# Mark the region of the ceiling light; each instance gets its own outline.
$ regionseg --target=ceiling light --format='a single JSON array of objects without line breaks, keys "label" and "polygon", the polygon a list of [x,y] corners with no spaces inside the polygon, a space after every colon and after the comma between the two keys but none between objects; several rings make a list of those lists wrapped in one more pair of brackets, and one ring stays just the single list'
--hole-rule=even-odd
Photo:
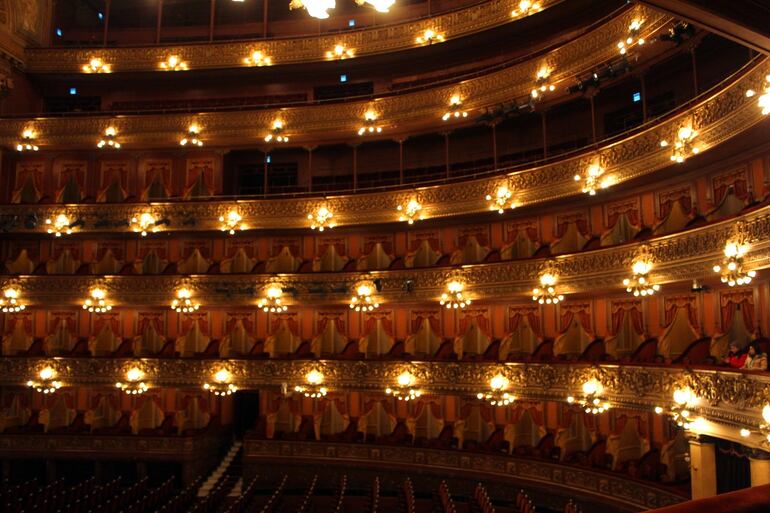
[{"label": "ceiling light", "polygon": [[453,280],[446,284],[446,292],[442,293],[440,300],[440,305],[444,306],[448,309],[458,309],[456,308],[464,309],[466,306],[471,304],[471,300],[463,296],[464,285],[461,281]]},{"label": "ceiling light", "polygon": [[371,311],[377,308],[379,308],[380,304],[373,295],[376,290],[375,284],[370,280],[362,280],[355,284],[355,295],[352,296],[348,306],[357,312],[362,311]]},{"label": "ceiling light", "polygon": [[266,313],[274,313],[285,312],[288,308],[282,301],[283,289],[281,284],[277,282],[273,282],[266,285],[264,289],[264,293],[265,297],[260,299],[257,304],[258,307],[262,309]]},{"label": "ceiling light", "polygon": [[335,227],[336,225],[333,220],[333,214],[326,206],[322,206],[314,213],[308,214],[307,218],[311,221],[311,229],[318,229],[319,232],[323,232],[326,228],[330,229]]},{"label": "ceiling light", "polygon": [[269,142],[274,141],[280,143],[289,143],[289,137],[283,134],[284,128],[284,123],[281,119],[277,119],[273,121],[272,127],[270,133],[265,136],[264,139],[265,142]]},{"label": "ceiling light", "polygon": [[434,43],[439,43],[445,41],[445,36],[433,29],[426,29],[422,34],[416,37],[416,43],[423,45],[430,45]]},{"label": "ceiling light", "polygon": [[447,121],[450,119],[466,118],[468,116],[468,112],[462,109],[462,101],[459,95],[453,95],[450,99],[448,110],[443,114],[442,119],[443,121]]},{"label": "ceiling light", "polygon": [[160,69],[166,71],[184,71],[188,70],[188,64],[175,55],[169,55],[166,60],[159,63]]},{"label": "ceiling light", "polygon": [[632,293],[635,297],[652,295],[656,292],[660,290],[660,286],[653,283],[650,279],[649,274],[653,266],[652,259],[646,249],[642,249],[632,264],[632,277],[623,280],[623,284],[626,288],[627,292]]},{"label": "ceiling light", "polygon": [[512,209],[516,207],[515,203],[511,199],[513,195],[512,191],[508,187],[507,185],[499,185],[494,194],[488,194],[484,197],[489,204],[489,210],[496,211],[500,214],[503,214],[505,209],[510,207]]},{"label": "ceiling light", "polygon": [[[762,86],[762,94],[758,97],[757,104],[761,111],[762,115],[770,114],[770,75],[766,75],[764,83]],[[750,89],[746,91],[746,95],[749,99],[757,94],[755,90]]]},{"label": "ceiling light", "polygon": [[20,152],[27,151],[38,151],[39,147],[34,143],[36,136],[35,132],[31,129],[25,129],[22,134],[21,142],[16,145],[16,150]]},{"label": "ceiling light", "polygon": [[83,65],[82,68],[83,72],[88,73],[111,73],[112,69],[110,64],[105,63],[101,58],[95,57],[90,59],[88,63]]},{"label": "ceiling light", "polygon": [[83,301],[82,308],[91,313],[106,313],[112,309],[112,305],[108,302],[106,289],[99,287],[94,287],[89,292],[89,296]]},{"label": "ceiling light", "polygon": [[270,56],[266,56],[262,51],[253,51],[248,57],[244,58],[244,62],[246,65],[259,67],[272,65],[272,59]]},{"label": "ceiling light", "polygon": [[750,247],[743,234],[738,233],[733,240],[728,240],[723,251],[724,257],[721,263],[714,266],[713,271],[721,275],[720,278],[721,282],[727,284],[731,287],[736,286],[748,285],[756,275],[756,270],[744,270],[744,258]]},{"label": "ceiling light", "polygon": [[195,146],[203,146],[203,141],[199,137],[200,129],[198,125],[194,124],[188,128],[188,134],[180,140],[180,145],[185,146],[189,144]]},{"label": "ceiling light", "polygon": [[536,99],[541,97],[547,91],[555,91],[555,86],[549,82],[552,71],[549,67],[541,67],[537,72],[535,81],[535,85],[530,94],[532,98]]},{"label": "ceiling light", "polygon": [[17,313],[26,309],[26,305],[20,301],[20,290],[18,287],[11,285],[7,285],[2,292],[2,296],[0,296],[0,312],[5,313]]},{"label": "ceiling light", "polygon": [[378,114],[370,110],[366,112],[365,111],[363,124],[359,128],[357,132],[359,136],[382,132],[382,127],[377,124]]},{"label": "ceiling light", "polygon": [[101,149],[105,148],[110,149],[120,149],[121,145],[116,139],[117,134],[117,130],[114,126],[110,126],[105,129],[104,134],[97,144],[97,148]]},{"label": "ceiling light", "polygon": [[645,45],[645,39],[639,36],[640,28],[644,21],[640,19],[634,19],[629,26],[628,30],[628,34],[626,39],[617,43],[618,50],[621,55],[625,55],[627,53],[628,49],[635,45]]},{"label": "ceiling light", "polygon": [[182,287],[176,291],[175,295],[176,295],[171,304],[171,309],[179,313],[191,313],[198,310],[200,308],[200,304],[192,300],[192,291],[186,287]]},{"label": "ceiling light", "polygon": [[335,8],[336,4],[335,0],[291,0],[289,6],[290,10],[305,8],[310,16],[320,19],[325,19],[329,18],[328,10]]},{"label": "ceiling light", "polygon": [[421,212],[422,206],[416,198],[411,198],[405,206],[401,205],[396,206],[399,213],[399,221],[407,221],[409,225],[414,224],[414,220],[423,220],[424,218]]}]

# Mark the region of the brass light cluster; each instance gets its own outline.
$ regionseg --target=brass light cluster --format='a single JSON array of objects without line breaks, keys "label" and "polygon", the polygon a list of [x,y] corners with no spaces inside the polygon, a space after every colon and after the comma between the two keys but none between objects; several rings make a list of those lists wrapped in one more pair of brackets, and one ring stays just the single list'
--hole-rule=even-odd
[{"label": "brass light cluster", "polygon": [[326,396],[328,392],[327,388],[323,386],[324,376],[320,371],[314,369],[307,373],[305,377],[306,385],[299,385],[295,386],[294,391],[300,393],[309,398],[320,398]]},{"label": "brass light cluster", "polygon": [[220,228],[221,231],[226,232],[230,235],[234,235],[237,230],[243,230],[247,229],[246,224],[242,222],[243,219],[237,209],[230,209],[226,215],[219,216]]},{"label": "brass light cluster", "polygon": [[660,146],[664,148],[671,146],[672,150],[670,158],[671,162],[681,163],[685,161],[689,156],[696,155],[700,152],[700,147],[695,144],[695,140],[699,134],[690,125],[685,125],[678,128],[673,144],[664,139],[660,141]]},{"label": "brass light cluster", "polygon": [[512,209],[516,207],[515,203],[512,199],[513,193],[507,185],[499,185],[493,194],[486,194],[485,199],[489,205],[489,210],[496,211],[502,215],[507,207]]},{"label": "brass light cluster", "polygon": [[244,59],[244,62],[246,65],[259,67],[272,65],[272,57],[265,55],[262,51],[256,50]]},{"label": "brass light cluster", "polygon": [[403,401],[409,401],[421,397],[422,391],[414,387],[416,380],[415,376],[406,371],[397,376],[397,383],[395,386],[386,388],[385,393]]},{"label": "brass light cluster", "polygon": [[[762,87],[762,91],[757,100],[757,106],[761,109],[761,113],[764,115],[770,114],[770,75],[765,76],[765,81]],[[750,89],[746,91],[746,96],[749,98],[753,97],[758,93],[754,90]]]},{"label": "brass light cluster", "polygon": [[221,369],[215,373],[213,377],[214,379],[212,383],[204,383],[203,388],[205,390],[212,393],[217,396],[229,396],[236,392],[238,388],[232,381],[232,373],[226,369]]},{"label": "brass light cluster", "polygon": [[744,236],[739,234],[736,238],[727,242],[723,251],[724,257],[721,263],[714,266],[713,271],[721,275],[720,279],[722,283],[726,283],[729,287],[746,285],[751,283],[752,279],[756,277],[756,271],[752,270],[745,270],[744,265],[744,258],[750,247]]},{"label": "brass light cluster", "polygon": [[19,288],[11,284],[5,286],[0,297],[0,312],[5,313],[17,313],[26,309],[26,305],[20,300],[21,293]]},{"label": "brass light cluster", "polygon": [[520,0],[517,7],[511,11],[511,16],[515,18],[528,16],[536,13],[542,10],[542,6],[540,2],[528,0]]},{"label": "brass light cluster", "polygon": [[119,141],[117,141],[117,130],[114,126],[110,126],[105,129],[103,136],[97,144],[97,148],[102,149],[120,149],[121,145]]},{"label": "brass light cluster", "polygon": [[759,426],[760,432],[765,438],[766,443],[770,444],[770,404],[766,404],[763,408],[762,415],[764,423]]},{"label": "brass light cluster", "polygon": [[82,69],[84,73],[111,73],[112,69],[111,65],[105,62],[100,57],[94,57],[89,60],[89,62],[83,65]]},{"label": "brass light cluster", "polygon": [[152,212],[146,211],[133,216],[130,220],[130,229],[136,233],[140,233],[143,237],[150,233],[155,233],[159,231],[158,220]]},{"label": "brass light cluster", "polygon": [[581,192],[586,193],[592,196],[596,194],[597,190],[608,188],[611,184],[611,178],[605,174],[606,170],[602,165],[600,159],[596,159],[587,167],[583,175],[577,173],[574,177],[575,182],[582,182]]},{"label": "brass light cluster", "polygon": [[179,56],[175,55],[169,55],[166,60],[159,63],[159,68],[164,71],[185,71],[189,70],[187,62],[183,61]]},{"label": "brass light cluster", "polygon": [[60,381],[56,380],[57,374],[56,370],[49,365],[43,368],[39,371],[36,379],[27,381],[26,386],[44,394],[50,394],[54,393],[61,388],[62,384]]},{"label": "brass light cluster", "polygon": [[290,10],[299,9],[304,7],[310,16],[319,19],[325,19],[329,18],[328,10],[336,8],[336,0],[291,0],[289,6]]},{"label": "brass light cluster", "polygon": [[273,123],[269,133],[264,137],[264,141],[266,142],[289,143],[289,137],[284,134],[285,124],[281,119],[275,119]]},{"label": "brass light cluster", "polygon": [[416,43],[422,45],[430,45],[436,43],[440,43],[445,41],[445,36],[434,29],[431,28],[424,30],[421,34],[416,37]]},{"label": "brass light cluster", "polygon": [[326,52],[325,57],[330,60],[335,60],[333,59],[342,60],[354,57],[355,53],[355,49],[349,48],[344,44],[340,43],[335,45],[333,49]]},{"label": "brass light cluster", "polygon": [[[673,403],[669,408],[667,413],[678,426],[687,429],[690,427],[692,414],[691,409],[694,406],[698,399],[693,393],[690,388],[685,387],[677,388],[673,393]],[[658,414],[664,414],[664,407],[657,406],[654,411]]]},{"label": "brass light cluster", "polygon": [[571,396],[567,397],[568,404],[576,404],[580,406],[586,414],[600,414],[610,409],[610,404],[602,395],[604,391],[604,386],[598,381],[593,379],[585,382],[582,386],[583,397],[577,398]]},{"label": "brass light cluster", "polygon": [[355,0],[357,5],[362,6],[367,3],[371,5],[377,12],[384,13],[388,13],[390,8],[395,4],[395,0]]},{"label": "brass light cluster", "polygon": [[203,146],[203,141],[199,138],[200,131],[200,127],[196,124],[192,124],[188,129],[187,135],[180,140],[180,145],[183,146],[190,145],[199,147]]},{"label": "brass light cluster", "polygon": [[491,406],[507,406],[511,404],[516,400],[515,396],[507,392],[510,383],[508,379],[501,374],[497,374],[489,381],[489,391],[477,393],[477,398],[488,402]]},{"label": "brass light cluster", "polygon": [[553,92],[555,90],[555,86],[549,82],[549,80],[552,70],[548,67],[541,67],[537,72],[535,80],[535,85],[529,94],[534,100],[540,97],[547,91]]},{"label": "brass light cluster", "polygon": [[443,121],[447,121],[453,118],[455,119],[464,118],[468,117],[468,112],[462,108],[462,101],[460,95],[453,95],[450,99],[448,109],[443,115],[442,118]]},{"label": "brass light cluster", "polygon": [[382,127],[377,122],[378,116],[376,112],[370,110],[364,113],[364,119],[362,124],[359,128],[357,132],[359,136],[368,135],[382,132]]},{"label": "brass light cluster", "polygon": [[38,151],[39,147],[35,144],[36,134],[33,130],[28,128],[22,132],[21,141],[16,146],[16,150],[20,152],[29,151]]},{"label": "brass light cluster", "polygon": [[55,235],[56,237],[60,237],[64,234],[68,235],[72,233],[74,224],[65,213],[60,213],[52,219],[49,218],[45,220],[45,224],[47,227],[47,233]]},{"label": "brass light cluster", "polygon": [[349,303],[349,307],[357,312],[363,311],[365,312],[372,311],[380,306],[379,302],[375,297],[376,287],[373,281],[366,279],[368,280],[362,280],[355,284],[355,295],[352,296]]},{"label": "brass light cluster", "polygon": [[399,221],[406,221],[409,225],[414,224],[415,220],[423,220],[424,218],[422,212],[422,206],[416,198],[412,198],[404,205],[398,205],[396,209],[399,213]]},{"label": "brass light cluster", "polygon": [[556,287],[558,280],[558,275],[552,265],[547,265],[539,278],[540,287],[533,288],[532,293],[532,299],[540,304],[556,304],[563,300],[564,296],[558,293]]},{"label": "brass light cluster", "polygon": [[97,286],[90,289],[88,297],[83,301],[82,308],[90,313],[105,313],[112,310],[112,306],[108,300],[107,296],[107,292],[104,288]]},{"label": "brass light cluster", "polygon": [[464,283],[457,280],[452,280],[446,284],[446,292],[442,293],[440,300],[440,305],[444,306],[448,309],[462,309],[471,304],[471,300],[463,295]]},{"label": "brass light cluster", "polygon": [[145,373],[137,366],[133,366],[125,372],[125,381],[119,381],[115,383],[116,388],[129,395],[137,395],[142,394],[148,390],[149,388],[148,384],[144,381]]},{"label": "brass light cluster", "polygon": [[642,246],[639,254],[632,263],[632,276],[623,280],[623,284],[626,288],[627,292],[632,293],[635,297],[652,295],[656,292],[660,290],[660,286],[651,281],[649,274],[652,269],[653,265],[652,259],[646,246]]},{"label": "brass light cluster", "polygon": [[186,287],[182,287],[177,290],[175,294],[176,298],[172,300],[171,309],[178,313],[191,313],[198,310],[200,308],[200,304],[192,299],[192,291]]},{"label": "brass light cluster", "polygon": [[640,30],[644,20],[640,19],[634,19],[630,24],[628,30],[628,35],[626,39],[617,43],[618,50],[621,55],[625,55],[627,53],[628,49],[635,45],[645,45],[645,39],[639,35]]},{"label": "brass light cluster", "polygon": [[329,229],[334,228],[336,225],[333,220],[333,213],[327,206],[321,206],[313,213],[308,214],[307,218],[311,221],[311,229],[321,232],[328,228]]},{"label": "brass light cluster", "polygon": [[282,301],[283,289],[281,284],[277,282],[273,282],[266,285],[264,289],[264,297],[258,301],[257,306],[262,309],[266,313],[278,313],[286,311],[288,308]]}]

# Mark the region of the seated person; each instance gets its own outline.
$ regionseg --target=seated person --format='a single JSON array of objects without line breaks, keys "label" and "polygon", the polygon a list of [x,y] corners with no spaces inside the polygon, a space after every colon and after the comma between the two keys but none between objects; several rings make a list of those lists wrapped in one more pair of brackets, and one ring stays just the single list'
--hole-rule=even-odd
[{"label": "seated person", "polygon": [[729,346],[729,351],[725,358],[723,359],[724,363],[728,364],[731,368],[739,369],[743,367],[747,358],[747,353],[740,354],[738,346],[736,342],[731,342]]},{"label": "seated person", "polygon": [[748,370],[767,370],[767,355],[761,351],[760,346],[755,342],[750,345],[745,362],[742,368]]}]

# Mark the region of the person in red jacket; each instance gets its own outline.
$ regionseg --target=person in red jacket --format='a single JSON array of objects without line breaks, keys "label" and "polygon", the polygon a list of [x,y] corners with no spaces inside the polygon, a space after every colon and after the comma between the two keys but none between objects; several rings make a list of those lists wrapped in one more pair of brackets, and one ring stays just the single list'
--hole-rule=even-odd
[{"label": "person in red jacket", "polygon": [[739,349],[737,343],[733,342],[729,346],[729,351],[727,355],[723,361],[727,364],[732,368],[738,369],[743,367],[747,358],[747,353],[739,354]]}]

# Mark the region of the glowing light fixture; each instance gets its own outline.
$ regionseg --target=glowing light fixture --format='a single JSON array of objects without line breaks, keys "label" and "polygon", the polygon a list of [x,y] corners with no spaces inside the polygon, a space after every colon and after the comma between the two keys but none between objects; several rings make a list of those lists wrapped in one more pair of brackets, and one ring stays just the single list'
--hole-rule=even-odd
[{"label": "glowing light fixture", "polygon": [[623,284],[626,288],[627,292],[632,293],[635,297],[652,295],[656,292],[660,290],[660,286],[653,283],[650,279],[649,274],[652,269],[653,265],[651,257],[647,250],[641,250],[639,254],[632,264],[632,277],[623,280]]},{"label": "glowing light fixture", "polygon": [[577,174],[573,177],[576,182],[582,182],[581,192],[594,196],[598,190],[608,188],[612,183],[611,178],[605,174],[605,169],[599,160],[596,160],[587,167],[583,175]]},{"label": "glowing light fixture", "polygon": [[34,143],[36,138],[36,133],[31,129],[25,129],[22,133],[21,141],[16,146],[16,150],[20,152],[27,151],[38,151],[39,147]]},{"label": "glowing light fixture", "polygon": [[127,370],[125,374],[125,381],[119,381],[115,383],[116,388],[129,395],[137,395],[142,394],[148,390],[149,386],[144,380],[145,373],[138,367],[134,366]]},{"label": "glowing light fixture", "polygon": [[83,65],[82,69],[84,73],[111,73],[112,69],[111,65],[103,61],[102,58],[94,57],[89,60],[89,62]]},{"label": "glowing light fixture", "polygon": [[190,313],[196,311],[200,308],[200,304],[192,300],[192,291],[186,287],[182,287],[176,291],[175,296],[171,304],[171,309],[179,313]]},{"label": "glowing light fixture", "polygon": [[311,221],[311,229],[315,230],[316,228],[319,232],[323,232],[326,229],[334,228],[336,225],[333,220],[333,213],[327,206],[322,206],[317,209],[315,213],[308,214],[307,218]]},{"label": "glowing light fixture", "polygon": [[513,9],[510,16],[517,18],[531,15],[542,10],[542,6],[540,2],[534,2],[530,0],[520,0],[518,4],[517,8]]},{"label": "glowing light fixture", "polygon": [[342,60],[354,57],[355,53],[355,50],[347,47],[344,43],[336,44],[332,50],[326,52],[325,57],[330,60],[335,60],[333,59]]},{"label": "glowing light fixture", "polygon": [[547,266],[545,271],[539,276],[540,287],[533,288],[532,293],[532,299],[540,304],[556,304],[563,300],[564,296],[558,293],[556,287],[558,280],[558,274],[551,268]]},{"label": "glowing light fixture", "polygon": [[610,409],[610,403],[602,397],[604,389],[603,384],[594,379],[585,382],[582,386],[582,397],[578,398],[571,396],[567,397],[568,404],[577,404],[583,409],[585,413],[594,414],[600,414]]},{"label": "glowing light fixture", "polygon": [[667,140],[661,140],[659,145],[663,148],[671,146],[672,150],[670,160],[677,163],[682,163],[690,156],[698,154],[701,149],[694,143],[699,133],[690,126],[681,126],[677,131],[675,139],[672,144]]},{"label": "glowing light fixture", "polygon": [[617,43],[618,50],[621,55],[625,55],[632,46],[645,44],[645,39],[639,36],[639,33],[644,20],[638,19],[634,19],[630,24],[628,30],[628,34],[626,39]]},{"label": "glowing light fixture", "polygon": [[[757,106],[761,109],[761,113],[764,115],[770,114],[770,75],[765,76],[765,81],[762,87],[762,91],[757,100]],[[746,96],[749,98],[753,97],[757,94],[756,90],[750,89],[746,91]]]},{"label": "glowing light fixture", "polygon": [[61,388],[62,384],[60,381],[56,380],[57,372],[51,366],[47,366],[38,371],[37,379],[29,380],[26,384],[28,387],[45,394],[50,394],[54,393]]},{"label": "glowing light fixture", "polygon": [[192,124],[188,129],[187,135],[180,140],[180,145],[185,146],[189,144],[191,145],[200,147],[203,146],[203,141],[199,137],[200,132],[200,128],[197,124]]},{"label": "glowing light fixture", "polygon": [[762,410],[762,415],[764,423],[759,426],[760,432],[765,438],[766,443],[770,443],[770,404],[766,404]]},{"label": "glowing light fixture", "polygon": [[107,293],[105,289],[97,286],[90,289],[89,296],[83,301],[82,308],[91,313],[104,313],[110,311],[112,307],[107,298]]},{"label": "glowing light fixture", "polygon": [[246,65],[259,67],[272,65],[272,58],[266,55],[261,51],[254,50],[248,57],[244,58],[244,62]]},{"label": "glowing light fixture", "polygon": [[459,308],[462,309],[471,304],[471,300],[463,295],[464,285],[461,281],[453,280],[446,284],[446,292],[442,293],[440,300],[440,305],[444,306],[448,309],[455,309]]},{"label": "glowing light fixture", "polygon": [[535,86],[531,91],[530,96],[534,99],[540,98],[546,91],[555,91],[555,85],[551,84],[549,81],[552,71],[549,67],[541,67],[537,72],[535,80]]},{"label": "glowing light fixture", "polygon": [[453,95],[450,99],[448,110],[443,114],[442,119],[443,121],[447,121],[454,118],[454,119],[465,118],[468,116],[468,112],[462,109],[462,101],[459,95]]},{"label": "glowing light fixture", "polygon": [[517,399],[507,391],[510,383],[508,379],[501,374],[498,374],[489,381],[489,391],[477,393],[477,399],[486,401],[493,406],[507,406],[513,403]]},{"label": "glowing light fixture", "polygon": [[232,373],[226,369],[220,369],[213,376],[214,379],[212,383],[204,383],[203,389],[212,393],[217,396],[227,396],[231,395],[237,391],[238,387],[232,383]]},{"label": "glowing light fixture", "polygon": [[379,307],[380,305],[374,295],[376,288],[375,284],[370,280],[362,280],[355,284],[355,295],[352,296],[349,303],[349,307],[357,312],[362,311],[371,311]]},{"label": "glowing light fixture", "polygon": [[5,313],[17,313],[26,309],[26,305],[20,301],[20,289],[13,285],[9,285],[4,288],[0,297],[0,312]]},{"label": "glowing light fixture", "polygon": [[288,308],[282,301],[283,289],[281,284],[277,282],[267,284],[267,285],[264,289],[264,298],[261,298],[256,305],[266,313],[277,313],[286,311]]},{"label": "glowing light fixture", "polygon": [[[673,403],[669,408],[667,413],[678,426],[686,429],[690,429],[692,412],[690,410],[698,400],[690,388],[684,387],[675,389],[672,395],[673,399]],[[663,407],[658,406],[654,409],[657,414],[663,414],[665,410]]]},{"label": "glowing light fixture", "polygon": [[100,149],[106,148],[107,149],[121,149],[121,144],[117,140],[117,130],[114,126],[110,126],[105,129],[103,136],[96,145]]},{"label": "glowing light fixture", "polygon": [[329,18],[328,10],[336,8],[336,4],[335,0],[291,0],[289,6],[290,10],[305,8],[310,16],[320,19],[325,19]]},{"label": "glowing light fixture", "polygon": [[166,60],[159,63],[159,69],[166,71],[185,71],[189,69],[187,62],[183,61],[176,55],[169,55]]},{"label": "glowing light fixture", "polygon": [[319,370],[311,370],[305,377],[306,385],[298,385],[294,387],[295,392],[302,393],[305,397],[312,398],[319,398],[327,395],[328,389],[323,386],[324,376]]},{"label": "glowing light fixture", "polygon": [[246,224],[242,222],[243,219],[239,212],[235,209],[231,209],[227,214],[219,217],[218,219],[220,223],[220,230],[227,232],[231,235],[235,234],[237,230],[243,230],[247,229]]},{"label": "glowing light fixture", "polygon": [[489,210],[496,211],[500,214],[503,214],[506,208],[515,208],[516,204],[512,200],[513,194],[507,185],[499,185],[493,194],[487,194],[485,198],[489,205]]},{"label": "glowing light fixture", "polygon": [[278,143],[285,143],[289,142],[289,137],[284,134],[285,125],[283,121],[279,119],[274,120],[270,131],[264,138],[264,142],[270,142],[274,141]]},{"label": "glowing light fixture", "polygon": [[155,216],[151,212],[147,211],[133,216],[130,220],[130,227],[133,232],[140,233],[143,237],[150,233],[155,233],[159,231],[158,221]]},{"label": "glowing light fixture", "polygon": [[399,213],[399,221],[406,221],[409,225],[414,224],[415,220],[423,220],[424,218],[422,212],[422,206],[416,198],[411,198],[406,205],[398,205],[397,210]]},{"label": "glowing light fixture", "polygon": [[756,277],[756,270],[744,270],[744,258],[750,247],[743,236],[739,235],[733,240],[729,240],[726,244],[723,251],[724,257],[721,264],[718,264],[713,267],[714,272],[720,274],[720,279],[722,283],[726,283],[729,287],[747,285]]},{"label": "glowing light fixture", "polygon": [[406,371],[397,376],[397,385],[385,389],[386,394],[391,395],[399,400],[406,401],[414,400],[422,396],[422,391],[414,387],[416,380],[415,376]]},{"label": "glowing light fixture", "polygon": [[52,219],[46,219],[45,224],[47,227],[47,233],[53,234],[57,237],[61,237],[64,234],[68,235],[72,233],[74,224],[65,213],[60,213]]},{"label": "glowing light fixture", "polygon": [[445,41],[445,36],[434,29],[429,28],[424,30],[421,35],[416,37],[416,43],[422,45],[430,45],[436,43],[440,43]]},{"label": "glowing light fixture", "polygon": [[364,119],[363,123],[359,128],[357,132],[359,136],[376,133],[382,133],[382,127],[377,124],[378,117],[376,112],[369,110],[364,115]]},{"label": "glowing light fixture", "polygon": [[370,5],[378,12],[383,13],[388,13],[390,8],[395,4],[395,0],[355,0],[357,5],[362,6],[367,3]]}]

